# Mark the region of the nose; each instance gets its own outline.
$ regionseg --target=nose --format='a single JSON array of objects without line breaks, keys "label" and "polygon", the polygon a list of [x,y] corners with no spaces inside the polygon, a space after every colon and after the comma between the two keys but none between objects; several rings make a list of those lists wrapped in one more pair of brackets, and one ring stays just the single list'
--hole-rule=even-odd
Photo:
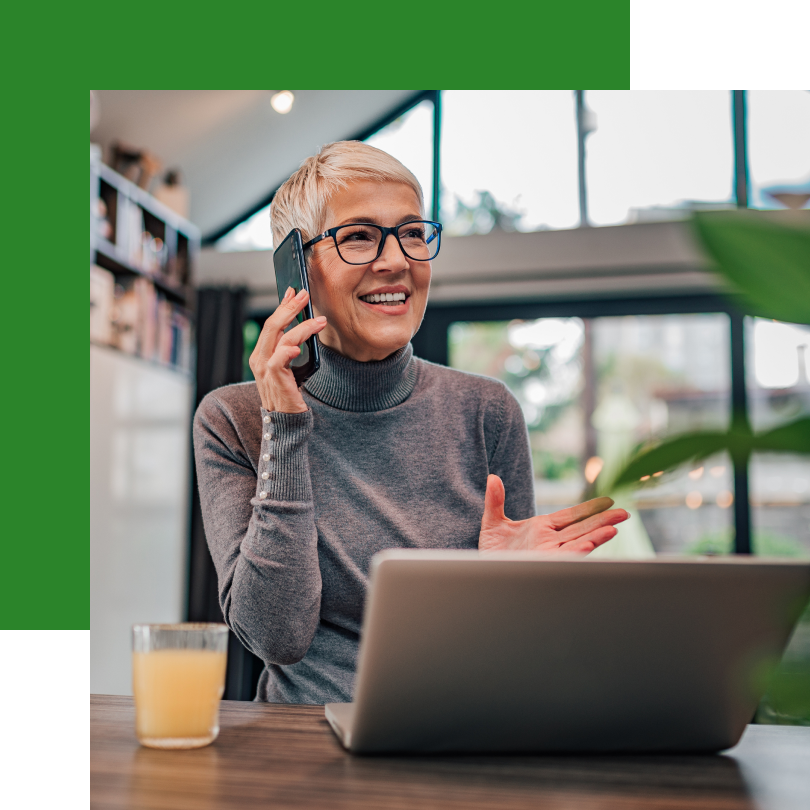
[{"label": "nose", "polygon": [[392,271],[400,271],[408,269],[409,264],[396,239],[393,234],[387,234],[384,244],[382,252],[378,258],[373,264],[372,269],[379,271],[389,270]]}]

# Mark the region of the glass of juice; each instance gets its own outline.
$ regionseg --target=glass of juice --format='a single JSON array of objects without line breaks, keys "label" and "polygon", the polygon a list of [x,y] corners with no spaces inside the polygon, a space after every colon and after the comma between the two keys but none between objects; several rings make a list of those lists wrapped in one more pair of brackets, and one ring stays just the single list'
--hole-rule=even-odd
[{"label": "glass of juice", "polygon": [[133,648],[133,688],[136,713],[136,735],[142,745],[155,748],[187,749],[206,746],[215,740],[219,731],[219,703],[224,690],[228,633],[226,625],[201,623],[135,625],[132,630]]}]

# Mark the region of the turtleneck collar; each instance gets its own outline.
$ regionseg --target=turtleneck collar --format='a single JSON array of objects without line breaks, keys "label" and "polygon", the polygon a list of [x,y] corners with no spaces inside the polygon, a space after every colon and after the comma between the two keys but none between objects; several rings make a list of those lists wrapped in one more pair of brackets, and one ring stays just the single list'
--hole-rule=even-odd
[{"label": "turtleneck collar", "polygon": [[320,369],[303,385],[309,394],[326,404],[341,410],[360,412],[378,411],[394,407],[405,401],[415,388],[417,369],[413,357],[413,350],[410,343],[382,361],[359,362],[343,356],[320,343]]}]

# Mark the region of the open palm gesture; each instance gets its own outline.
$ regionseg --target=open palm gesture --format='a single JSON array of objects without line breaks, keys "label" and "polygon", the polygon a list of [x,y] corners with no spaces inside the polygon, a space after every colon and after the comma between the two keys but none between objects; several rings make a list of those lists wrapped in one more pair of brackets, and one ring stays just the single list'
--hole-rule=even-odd
[{"label": "open palm gesture", "polygon": [[505,490],[501,479],[495,475],[489,475],[487,481],[485,506],[479,539],[479,550],[482,554],[506,551],[530,551],[542,553],[558,553],[586,555],[615,536],[618,532],[614,525],[626,520],[631,515],[623,509],[610,509],[614,501],[606,497],[597,498],[548,515],[537,516],[521,521],[512,521],[504,515]]}]

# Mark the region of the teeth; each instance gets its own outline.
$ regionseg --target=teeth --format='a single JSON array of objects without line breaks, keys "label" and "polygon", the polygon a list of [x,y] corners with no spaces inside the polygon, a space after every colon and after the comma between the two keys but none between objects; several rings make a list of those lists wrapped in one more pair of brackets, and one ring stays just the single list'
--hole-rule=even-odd
[{"label": "teeth", "polygon": [[370,303],[398,303],[406,301],[406,293],[392,293],[372,294],[361,296],[361,300]]}]

